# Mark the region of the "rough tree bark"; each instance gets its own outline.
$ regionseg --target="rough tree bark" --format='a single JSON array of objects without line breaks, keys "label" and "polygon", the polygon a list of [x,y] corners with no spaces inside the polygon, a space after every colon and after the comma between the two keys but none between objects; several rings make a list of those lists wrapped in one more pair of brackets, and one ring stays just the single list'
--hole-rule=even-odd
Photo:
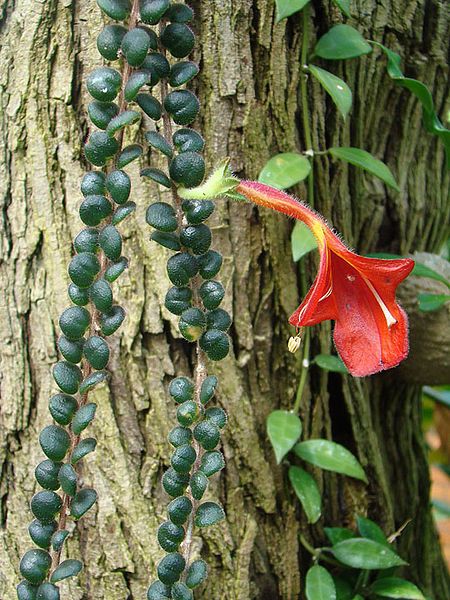
[{"label": "rough tree bark", "polygon": [[[222,278],[227,290],[226,307],[234,312],[233,354],[217,368],[221,383],[219,400],[231,416],[224,440],[227,468],[211,487],[226,507],[227,523],[207,531],[196,545],[211,565],[211,576],[199,599],[298,599],[309,558],[299,547],[299,530],[316,542],[323,540],[323,525],[353,524],[355,513],[372,515],[389,534],[411,518],[398,546],[411,565],[409,574],[435,600],[450,598],[449,584],[430,514],[428,470],[421,431],[419,388],[401,379],[397,371],[360,381],[311,369],[310,386],[301,410],[307,436],[331,436],[356,453],[369,475],[370,485],[317,472],[325,500],[324,519],[309,529],[286,482],[285,469],[276,466],[265,432],[265,420],[271,409],[292,406],[298,378],[299,361],[286,353],[287,317],[299,303],[296,270],[290,259],[289,235],[292,224],[282,217],[244,205],[219,203],[213,226],[215,242],[225,256]],[[29,501],[36,488],[32,469],[42,457],[37,442],[38,431],[48,423],[47,401],[53,389],[51,366],[56,361],[57,317],[69,303],[65,293],[72,238],[78,230],[79,181],[86,166],[80,149],[87,132],[85,77],[99,62],[94,40],[103,23],[94,0],[1,0],[0,92],[1,202],[0,326],[1,350],[0,463],[1,467],[0,598],[14,600],[19,557],[30,545],[26,529],[30,518]],[[173,318],[161,307],[166,288],[165,251],[150,244],[144,218],[145,206],[160,192],[139,182],[135,166],[133,199],[139,204],[135,220],[125,226],[125,254],[131,258],[131,268],[115,288],[129,315],[114,343],[111,384],[94,393],[99,408],[93,431],[99,442],[96,453],[84,462],[83,477],[99,491],[100,501],[67,545],[70,556],[81,556],[87,566],[79,581],[65,584],[62,598],[122,600],[143,598],[159,552],[154,535],[166,507],[159,480],[170,455],[165,438],[175,416],[165,388],[169,375],[189,372],[191,359],[175,331]],[[316,162],[316,205],[361,253],[378,250],[406,253],[416,250],[438,251],[450,210],[442,144],[423,132],[419,103],[387,79],[382,56],[375,52],[365,58],[327,66],[351,85],[355,100],[351,118],[344,124],[316,84],[310,86],[314,146],[351,145],[365,148],[388,163],[401,184],[401,193],[393,192],[376,180],[321,156]],[[207,141],[209,165],[230,154],[236,172],[253,178],[272,153],[305,148],[298,110],[300,17],[275,25],[273,0],[196,0],[197,58],[203,67],[198,86],[202,107],[201,127]],[[354,24],[370,39],[381,41],[405,57],[406,71],[429,85],[441,115],[449,92],[446,61],[449,45],[448,4],[443,0],[364,0],[353,4]],[[315,36],[342,19],[331,3],[313,1]],[[313,328],[313,353],[330,351],[330,326]]]}]

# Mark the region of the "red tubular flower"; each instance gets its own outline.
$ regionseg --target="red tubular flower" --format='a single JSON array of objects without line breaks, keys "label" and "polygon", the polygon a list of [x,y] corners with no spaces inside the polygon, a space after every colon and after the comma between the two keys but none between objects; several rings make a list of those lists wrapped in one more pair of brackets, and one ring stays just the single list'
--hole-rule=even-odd
[{"label": "red tubular flower", "polygon": [[255,203],[281,212],[302,221],[311,229],[317,240],[320,254],[320,265],[316,279],[300,306],[290,317],[289,322],[296,327],[309,326],[330,319],[335,320],[334,339],[337,350],[350,373],[355,376],[366,376],[398,365],[408,355],[408,324],[407,315],[395,300],[395,291],[400,282],[406,278],[414,267],[414,261],[410,259],[389,260],[362,257],[350,251],[326,224],[321,216],[286,193],[256,182],[242,181],[235,190]]}]

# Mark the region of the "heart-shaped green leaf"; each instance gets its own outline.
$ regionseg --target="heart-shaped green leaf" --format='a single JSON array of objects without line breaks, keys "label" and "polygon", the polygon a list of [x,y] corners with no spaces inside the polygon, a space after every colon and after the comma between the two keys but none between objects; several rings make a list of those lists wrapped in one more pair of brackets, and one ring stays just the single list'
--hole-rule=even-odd
[{"label": "heart-shaped green leaf", "polygon": [[347,162],[372,174],[378,177],[388,185],[398,191],[400,190],[391,171],[387,165],[364,150],[358,148],[348,147],[335,147],[328,150],[330,154],[334,157]]},{"label": "heart-shaped green leaf", "polygon": [[352,538],[338,543],[332,549],[334,556],[345,565],[358,569],[372,570],[375,569],[386,569],[407,564],[394,552],[389,548],[372,540],[364,538]]},{"label": "heart-shaped green leaf", "polygon": [[266,164],[260,173],[258,179],[262,183],[269,185],[278,189],[286,189],[305,179],[309,175],[311,168],[309,160],[305,157],[296,153],[281,153],[271,158]]},{"label": "heart-shaped green leaf", "polygon": [[307,600],[336,600],[337,597],[335,585],[333,579],[327,570],[323,567],[316,565],[309,569],[306,576],[306,592]]},{"label": "heart-shaped green leaf", "polygon": [[296,494],[300,501],[310,523],[315,523],[320,518],[321,512],[321,496],[317,485],[313,477],[304,470],[296,466],[291,466],[289,469],[289,478]]},{"label": "heart-shaped green leaf", "polygon": [[360,32],[348,25],[340,24],[333,27],[324,35],[319,39],[314,50],[314,54],[324,59],[337,60],[353,58],[370,53],[372,49],[362,36]]},{"label": "heart-shaped green leaf", "polygon": [[342,79],[327,71],[314,65],[309,65],[309,71],[328,93],[330,96],[345,120],[346,117],[352,105],[352,91]]},{"label": "heart-shaped green leaf", "polygon": [[308,462],[323,469],[332,471],[359,479],[367,483],[367,478],[360,464],[352,453],[339,444],[325,439],[315,439],[295,444],[294,451],[299,457]]},{"label": "heart-shaped green leaf", "polygon": [[275,453],[276,459],[278,464],[294,445],[300,437],[302,429],[302,425],[298,416],[294,413],[282,410],[276,410],[269,415],[267,421],[267,432]]}]

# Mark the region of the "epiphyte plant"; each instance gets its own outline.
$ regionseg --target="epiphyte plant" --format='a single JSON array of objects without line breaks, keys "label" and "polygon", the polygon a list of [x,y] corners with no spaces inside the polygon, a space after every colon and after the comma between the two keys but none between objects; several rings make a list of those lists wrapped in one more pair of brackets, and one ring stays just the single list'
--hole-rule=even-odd
[{"label": "epiphyte plant", "polygon": [[[170,467],[163,476],[163,487],[172,499],[168,507],[168,519],[158,529],[158,542],[168,554],[158,565],[158,579],[148,589],[148,598],[193,598],[192,589],[204,581],[208,570],[203,560],[191,558],[193,530],[216,523],[224,517],[223,509],[213,501],[202,501],[210,477],[224,467],[224,457],[217,447],[228,416],[220,407],[207,406],[215,395],[218,379],[207,373],[207,360],[221,360],[229,353],[228,329],[232,323],[229,314],[220,307],[226,291],[217,279],[223,257],[211,248],[212,234],[205,222],[214,210],[214,202],[180,201],[175,187],[199,185],[204,177],[203,138],[189,126],[200,111],[197,97],[183,86],[199,72],[196,63],[185,59],[193,49],[195,38],[188,24],[194,14],[187,5],[161,0],[98,0],[99,7],[111,20],[97,36],[97,49],[107,62],[119,62],[120,70],[102,65],[87,76],[87,89],[92,98],[87,111],[94,127],[84,147],[85,158],[97,169],[87,172],[81,183],[82,201],[78,212],[85,226],[72,243],[76,254],[70,263],[68,296],[73,304],[61,314],[58,347],[63,358],[54,366],[53,377],[60,391],[49,400],[49,409],[55,423],[43,429],[38,440],[46,457],[35,470],[36,481],[43,488],[30,500],[34,519],[28,530],[36,547],[26,552],[19,565],[23,580],[17,585],[18,600],[55,600],[60,597],[59,582],[80,573],[83,564],[77,558],[60,561],[69,532],[68,519],[78,520],[93,506],[98,496],[94,489],[82,486],[76,465],[97,446],[94,437],[81,437],[95,416],[96,403],[89,401],[89,393],[99,384],[108,380],[107,366],[110,353],[106,338],[117,330],[125,318],[124,308],[114,303],[111,285],[129,265],[122,253],[122,240],[117,225],[135,211],[136,204],[130,200],[131,180],[124,167],[144,154],[141,144],[124,144],[126,128],[141,121],[142,111],[153,125],[144,136],[152,153],[160,153],[168,159],[168,173],[155,166],[144,167],[140,174],[172,192],[173,203],[155,201],[148,207],[146,219],[154,230],[150,239],[175,252],[168,260],[167,273],[172,286],[166,294],[165,307],[179,318],[179,331],[187,341],[195,343],[193,379],[179,375],[169,384],[169,394],[177,405],[177,423],[168,436],[174,449]],[[158,85],[158,98],[151,92]]]}]

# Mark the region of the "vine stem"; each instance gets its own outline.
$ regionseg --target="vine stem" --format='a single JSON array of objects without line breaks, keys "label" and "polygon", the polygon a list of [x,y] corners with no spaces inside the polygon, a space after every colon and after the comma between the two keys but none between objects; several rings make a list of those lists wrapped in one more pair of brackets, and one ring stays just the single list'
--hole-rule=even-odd
[{"label": "vine stem", "polygon": [[[307,65],[310,36],[310,7],[309,3],[302,9],[302,18],[303,32],[301,50],[301,69],[300,82],[301,104],[301,111],[305,142],[307,147],[306,152],[313,151],[312,137],[310,123],[310,114],[308,102],[307,91],[308,73],[304,70]],[[312,208],[314,205],[314,171],[313,158],[309,158],[311,169],[307,179],[308,187],[308,195],[307,200]]]},{"label": "vine stem", "polygon": [[[199,340],[196,343],[196,360],[194,370],[194,398],[198,407],[199,413],[203,412],[203,406],[200,399],[200,393],[203,382],[207,375],[207,370],[205,362],[205,355],[200,347]],[[194,499],[189,489],[185,495],[191,500],[193,508],[188,518],[186,528],[186,534],[182,544],[182,554],[186,565],[184,573],[185,578],[188,569],[192,548],[193,533],[194,527],[194,518],[199,502]],[[183,220],[182,201],[177,192],[176,186],[173,183],[171,188],[173,201],[175,205],[178,223],[178,228],[180,231],[184,224]],[[173,131],[172,122],[169,114],[164,109],[163,114],[163,124],[164,136],[169,143],[172,139]],[[197,275],[191,281],[189,285],[193,295],[193,305],[201,309],[201,301],[199,295],[199,279]],[[194,439],[192,444],[196,454],[196,459],[191,470],[194,472],[200,467],[204,451],[200,444]],[[161,93],[161,103],[164,107],[164,101],[168,93],[168,85],[167,80],[163,78],[160,85]],[[160,33],[163,30],[165,23],[164,19],[160,21]],[[166,56],[166,51],[165,47],[161,45],[160,52]],[[168,164],[170,164],[170,158],[167,158]]]},{"label": "vine stem", "polygon": [[[72,497],[64,492],[62,499],[62,505],[58,522],[56,532],[65,530],[67,521],[68,512],[70,508]],[[124,90],[132,71],[131,67],[126,62],[123,69],[122,86],[119,98],[119,113],[123,112],[127,107],[127,103],[124,96]],[[100,331],[100,327],[98,321],[101,313],[89,304],[92,312],[92,318],[89,330],[89,338],[93,335],[98,335]],[[133,3],[129,21],[128,28],[130,30],[136,27],[139,13],[139,0],[133,0]],[[70,462],[74,450],[80,441],[81,435],[75,435],[69,427],[68,432],[70,437],[69,460]],[[51,571],[53,571],[59,566],[63,547],[61,547],[58,551],[52,550],[51,553],[52,560]],[[82,369],[83,379],[86,379],[92,372],[92,368],[87,360],[82,363]],[[102,278],[105,274],[107,263],[105,255],[102,253],[100,260],[100,265],[99,278]],[[118,139],[118,150],[116,156],[120,154],[123,144],[124,130],[122,129],[119,134]],[[89,391],[82,395],[78,404],[78,409],[87,403]],[[107,223],[111,222],[109,217]]]}]

